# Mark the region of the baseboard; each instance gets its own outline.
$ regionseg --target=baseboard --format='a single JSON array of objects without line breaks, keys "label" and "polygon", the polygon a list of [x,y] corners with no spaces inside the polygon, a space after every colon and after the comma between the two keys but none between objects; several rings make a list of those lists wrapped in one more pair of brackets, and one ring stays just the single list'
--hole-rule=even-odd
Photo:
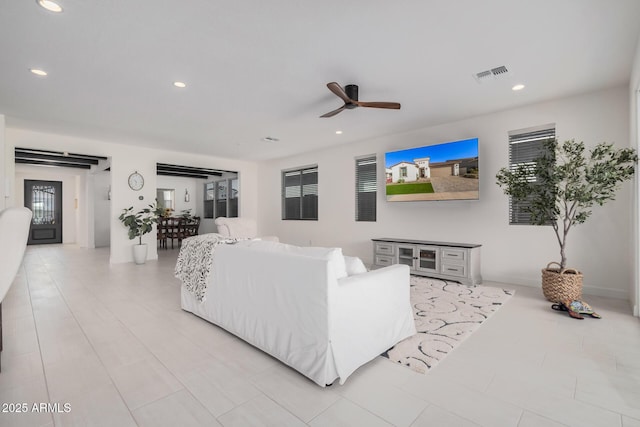
[{"label": "baseboard", "polygon": [[[611,298],[625,300],[629,301],[629,294],[627,290],[613,289],[590,286],[583,286],[583,294],[587,295],[591,295]],[[522,277],[512,277],[493,276],[484,278],[484,282],[496,282],[506,284],[511,284],[530,287],[541,288],[541,279],[539,278],[534,279]]]},{"label": "baseboard", "polygon": [[588,286],[583,286],[583,293],[587,295],[592,295],[624,300],[629,300],[629,290],[611,289]]}]

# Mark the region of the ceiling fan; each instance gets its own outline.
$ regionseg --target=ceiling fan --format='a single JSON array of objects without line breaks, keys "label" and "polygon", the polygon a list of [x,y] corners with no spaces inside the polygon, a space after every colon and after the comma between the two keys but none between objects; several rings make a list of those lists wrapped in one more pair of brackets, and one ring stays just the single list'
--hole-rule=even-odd
[{"label": "ceiling fan", "polygon": [[342,99],[345,103],[343,106],[337,109],[320,116],[322,118],[332,117],[345,109],[353,109],[359,107],[366,107],[392,109],[400,109],[401,107],[400,103],[390,102],[368,102],[358,101],[358,85],[346,85],[344,89],[336,82],[331,82],[326,85],[329,89],[329,90]]}]

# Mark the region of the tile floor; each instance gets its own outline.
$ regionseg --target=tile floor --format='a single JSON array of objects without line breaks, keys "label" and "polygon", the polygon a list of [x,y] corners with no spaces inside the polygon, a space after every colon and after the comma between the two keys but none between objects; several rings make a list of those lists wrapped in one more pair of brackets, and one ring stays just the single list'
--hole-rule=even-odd
[{"label": "tile floor", "polygon": [[[577,320],[553,311],[537,289],[495,284],[517,290],[517,295],[426,376],[379,358],[360,368],[343,386],[319,387],[277,361],[212,325],[179,309],[179,286],[172,273],[177,251],[160,251],[160,260],[140,266],[129,264],[109,266],[107,249],[88,250],[66,245],[29,247],[21,271],[3,304],[4,342],[0,380],[0,401],[9,412],[0,412],[0,426],[290,426],[557,426],[640,427],[640,321],[632,316],[626,301],[589,297],[589,301],[604,318]],[[27,413],[17,413],[10,404],[27,403]],[[36,412],[32,404],[48,403],[59,404]],[[63,404],[70,404],[71,411],[65,413]]]}]

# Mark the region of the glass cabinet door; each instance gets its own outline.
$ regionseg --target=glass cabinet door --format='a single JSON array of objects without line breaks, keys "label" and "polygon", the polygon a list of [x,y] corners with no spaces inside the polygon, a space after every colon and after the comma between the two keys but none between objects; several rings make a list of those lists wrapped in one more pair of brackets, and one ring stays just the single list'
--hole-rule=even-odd
[{"label": "glass cabinet door", "polygon": [[439,263],[438,256],[438,248],[432,247],[418,247],[418,270],[437,272]]},{"label": "glass cabinet door", "polygon": [[397,245],[398,255],[397,254],[398,260],[396,261],[400,264],[408,265],[411,269],[415,269],[414,258],[415,246],[407,246]]}]

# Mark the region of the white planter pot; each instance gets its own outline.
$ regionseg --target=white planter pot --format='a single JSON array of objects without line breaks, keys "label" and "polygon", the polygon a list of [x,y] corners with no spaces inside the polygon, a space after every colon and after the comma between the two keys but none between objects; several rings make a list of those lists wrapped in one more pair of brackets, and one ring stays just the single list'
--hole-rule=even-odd
[{"label": "white planter pot", "polygon": [[147,244],[142,243],[144,244],[138,244],[133,246],[133,256],[135,264],[136,264],[140,265],[145,263],[147,256]]}]

